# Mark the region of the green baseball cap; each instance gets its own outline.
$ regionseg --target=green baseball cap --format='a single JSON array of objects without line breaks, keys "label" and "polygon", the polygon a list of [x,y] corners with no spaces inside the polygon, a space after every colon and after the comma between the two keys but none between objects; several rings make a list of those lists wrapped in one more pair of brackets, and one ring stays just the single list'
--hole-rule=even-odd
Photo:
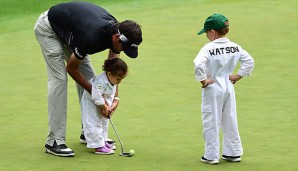
[{"label": "green baseball cap", "polygon": [[206,32],[206,31],[214,29],[214,30],[218,30],[228,27],[229,25],[228,19],[224,16],[220,14],[214,14],[210,16],[205,20],[204,27],[204,28],[196,34],[200,35],[201,35],[201,34]]}]

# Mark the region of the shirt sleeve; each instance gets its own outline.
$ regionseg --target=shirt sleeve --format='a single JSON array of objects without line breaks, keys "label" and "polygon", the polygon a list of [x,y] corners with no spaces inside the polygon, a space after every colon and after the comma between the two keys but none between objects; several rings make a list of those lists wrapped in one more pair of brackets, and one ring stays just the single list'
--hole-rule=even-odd
[{"label": "shirt sleeve", "polygon": [[104,99],[103,94],[105,87],[103,82],[99,82],[96,81],[92,82],[92,90],[91,94],[92,98],[97,106],[100,106],[105,104],[105,100]]},{"label": "shirt sleeve", "polygon": [[83,35],[83,33],[79,33],[75,35],[74,35],[72,40],[71,41],[70,45],[74,53],[77,58],[82,60],[83,59],[87,56],[88,47],[88,43],[89,41],[87,37],[81,36],[79,35]]},{"label": "shirt sleeve", "polygon": [[107,102],[108,106],[111,106],[115,95],[115,93],[111,94],[113,95],[108,95],[107,98]]},{"label": "shirt sleeve", "polygon": [[239,60],[240,64],[240,67],[237,73],[238,75],[243,76],[250,76],[252,71],[254,67],[254,60],[250,55],[248,52],[243,49],[242,50],[242,54],[241,52]]},{"label": "shirt sleeve", "polygon": [[206,72],[206,64],[209,58],[208,56],[208,52],[207,52],[206,48],[203,47],[199,52],[193,62],[194,62],[194,66],[195,74],[196,81],[201,81],[207,79]]}]

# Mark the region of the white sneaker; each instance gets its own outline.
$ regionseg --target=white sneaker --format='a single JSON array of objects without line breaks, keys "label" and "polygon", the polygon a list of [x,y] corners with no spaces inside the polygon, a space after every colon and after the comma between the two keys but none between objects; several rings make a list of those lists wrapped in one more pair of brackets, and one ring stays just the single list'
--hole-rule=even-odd
[{"label": "white sneaker", "polygon": [[83,144],[87,144],[86,139],[85,141],[85,137],[82,133],[80,136],[80,143]]},{"label": "white sneaker", "polygon": [[107,143],[112,145],[116,145],[115,141],[111,139],[108,138],[106,141]]},{"label": "white sneaker", "polygon": [[240,156],[230,156],[222,155],[222,159],[225,160],[232,162],[240,162],[241,160]]},{"label": "white sneaker", "polygon": [[219,161],[217,160],[209,160],[205,158],[204,159],[204,155],[203,157],[202,155],[201,162],[213,165],[218,164],[219,164]]},{"label": "white sneaker", "polygon": [[74,151],[69,148],[64,144],[57,145],[56,141],[55,140],[53,146],[51,146],[47,144],[45,146],[47,154],[48,153],[58,156],[66,157],[70,156],[74,156],[75,155]]}]

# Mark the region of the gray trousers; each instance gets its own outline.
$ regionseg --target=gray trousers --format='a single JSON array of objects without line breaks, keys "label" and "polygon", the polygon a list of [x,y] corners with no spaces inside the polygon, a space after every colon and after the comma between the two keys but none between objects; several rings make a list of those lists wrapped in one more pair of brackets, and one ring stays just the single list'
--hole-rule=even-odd
[{"label": "gray trousers", "polygon": [[[65,61],[69,59],[72,52],[70,48],[62,42],[62,40],[55,34],[50,25],[48,21],[47,11],[42,13],[38,19],[34,28],[36,38],[41,47],[42,53],[44,57],[46,63],[48,78],[48,134],[46,143],[52,146],[55,140],[57,144],[65,144],[66,136],[67,110],[67,83],[68,81]],[[86,80],[88,80],[95,76],[95,72],[88,57],[85,57],[80,65],[79,70]],[[80,85],[76,84],[79,101],[80,102],[84,89]]]}]

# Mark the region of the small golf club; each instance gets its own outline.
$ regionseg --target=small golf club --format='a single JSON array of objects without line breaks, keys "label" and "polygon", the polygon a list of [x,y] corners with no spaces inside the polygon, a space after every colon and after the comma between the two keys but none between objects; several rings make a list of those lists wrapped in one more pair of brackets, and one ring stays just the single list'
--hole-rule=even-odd
[{"label": "small golf club", "polygon": [[109,119],[112,126],[119,142],[121,146],[121,152],[120,156],[128,157],[132,157],[134,154],[134,150],[130,150],[130,152],[124,152],[123,148],[123,144],[122,143],[115,127],[111,119],[112,118]]}]

